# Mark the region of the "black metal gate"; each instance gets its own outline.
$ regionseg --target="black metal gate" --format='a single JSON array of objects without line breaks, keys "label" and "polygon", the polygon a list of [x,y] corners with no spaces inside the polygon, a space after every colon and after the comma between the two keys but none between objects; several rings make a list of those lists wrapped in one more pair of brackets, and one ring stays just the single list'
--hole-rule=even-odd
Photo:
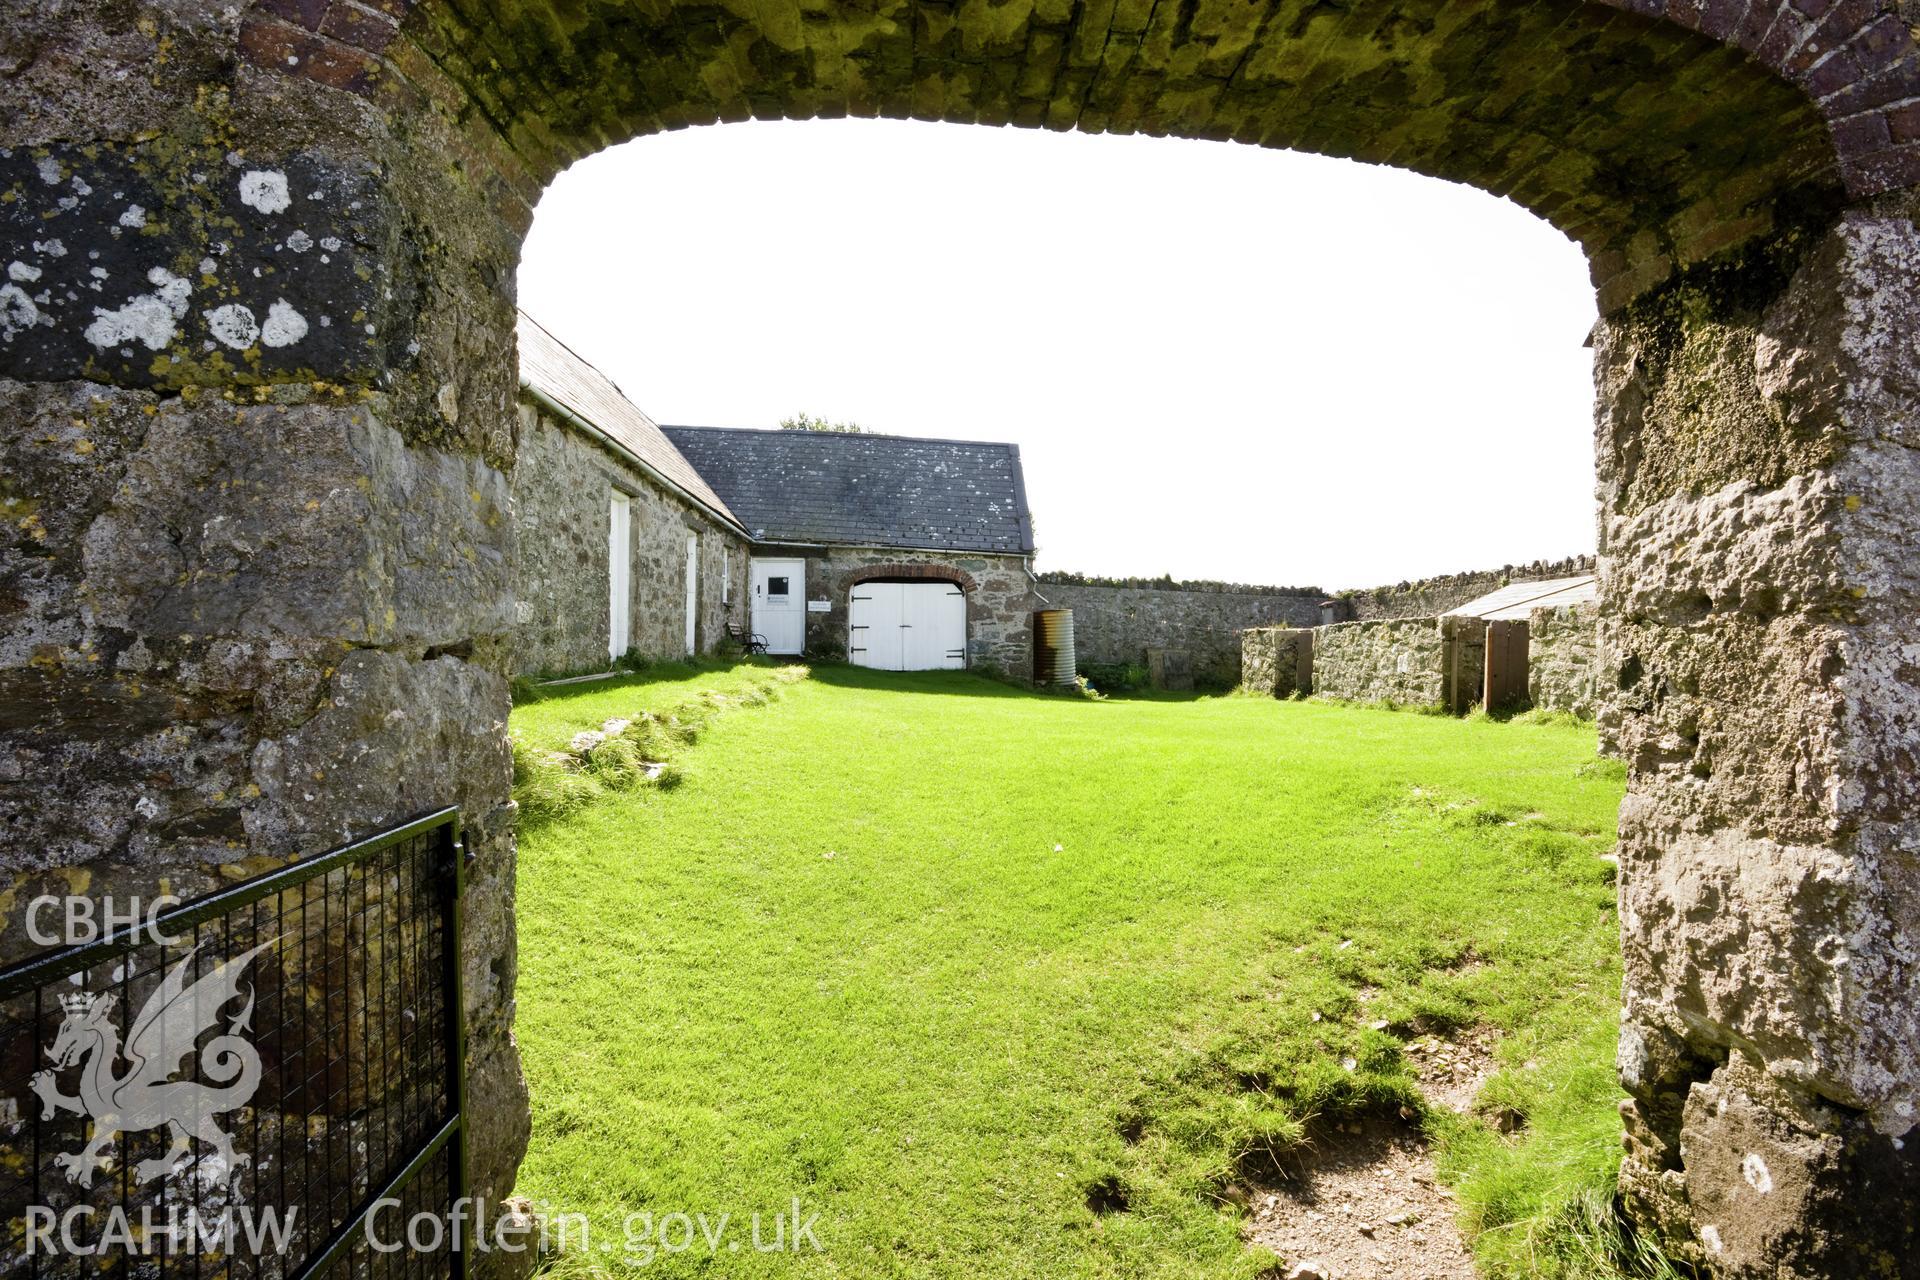
[{"label": "black metal gate", "polygon": [[464,1052],[460,963],[462,858],[457,810],[449,809],[192,901],[93,941],[44,954],[0,972],[0,1204],[8,1233],[0,1242],[0,1274],[38,1279],[130,1277],[146,1280],[302,1280],[322,1276],[462,1278],[470,1247],[456,1226],[466,1203]]}]

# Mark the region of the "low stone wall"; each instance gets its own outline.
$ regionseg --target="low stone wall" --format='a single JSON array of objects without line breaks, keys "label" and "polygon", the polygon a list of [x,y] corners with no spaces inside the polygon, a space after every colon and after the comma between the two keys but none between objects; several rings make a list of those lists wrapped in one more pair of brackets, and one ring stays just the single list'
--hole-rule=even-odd
[{"label": "low stone wall", "polygon": [[1455,711],[1464,711],[1479,703],[1484,669],[1485,622],[1479,619],[1445,617],[1348,622],[1317,628],[1314,634],[1312,692],[1332,698],[1362,702],[1392,701],[1399,704],[1446,707]]},{"label": "low stone wall", "polygon": [[806,600],[827,602],[827,610],[807,613],[805,651],[811,657],[838,661],[847,658],[850,589],[858,582],[878,577],[935,577],[958,582],[966,593],[968,667],[994,671],[1016,680],[1031,680],[1033,671],[1032,613],[1039,607],[1025,556],[1011,555],[767,544],[754,547],[756,556],[804,559]]},{"label": "low stone wall", "polygon": [[1146,664],[1148,649],[1185,650],[1194,680],[1206,685],[1228,687],[1242,679],[1241,631],[1251,627],[1311,626],[1320,622],[1320,593],[1189,588],[1178,585],[1122,587],[1043,581],[1036,588],[1053,605],[1074,611],[1077,660],[1083,669],[1088,665]]},{"label": "low stone wall", "polygon": [[1312,673],[1315,633],[1311,628],[1250,628],[1241,634],[1243,655],[1241,687],[1246,692],[1284,698],[1312,692]]},{"label": "low stone wall", "polygon": [[1595,559],[1591,555],[1447,575],[1346,593],[1339,598],[1344,614],[1342,620],[1366,620],[1435,617],[1511,583],[1573,576],[1595,572]]},{"label": "low stone wall", "polygon": [[1534,609],[1529,620],[1529,696],[1534,708],[1567,711],[1583,719],[1593,719],[1598,713],[1600,695],[1597,604]]},{"label": "low stone wall", "polygon": [[552,674],[604,669],[609,660],[609,504],[614,489],[627,493],[630,501],[630,634],[632,651],[647,657],[681,657],[685,650],[687,536],[698,537],[699,561],[695,623],[697,651],[710,652],[720,643],[728,623],[744,624],[746,615],[748,542],[743,536],[676,495],[588,436],[524,399],[520,405],[519,458],[512,478],[515,539],[512,563],[515,597],[514,670],[523,674]]}]

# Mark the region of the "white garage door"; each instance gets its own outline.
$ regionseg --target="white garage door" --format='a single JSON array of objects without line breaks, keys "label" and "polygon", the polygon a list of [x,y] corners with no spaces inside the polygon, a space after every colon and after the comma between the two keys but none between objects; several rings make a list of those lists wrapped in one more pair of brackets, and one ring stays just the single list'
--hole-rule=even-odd
[{"label": "white garage door", "polygon": [[886,670],[962,669],[965,665],[966,607],[964,594],[958,586],[944,582],[867,582],[854,587],[850,594],[850,629],[849,658],[857,665]]}]

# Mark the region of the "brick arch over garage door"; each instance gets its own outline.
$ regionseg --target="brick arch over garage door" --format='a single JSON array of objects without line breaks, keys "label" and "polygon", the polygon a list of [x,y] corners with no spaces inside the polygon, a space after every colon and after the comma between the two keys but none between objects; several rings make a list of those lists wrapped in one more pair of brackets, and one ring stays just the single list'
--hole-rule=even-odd
[{"label": "brick arch over garage door", "polygon": [[1056,0],[676,4],[671,0],[143,0],[79,8],[0,0],[0,229],[11,270],[0,308],[5,506],[21,535],[0,548],[0,752],[17,780],[0,790],[6,871],[85,866],[106,889],[131,875],[309,851],[450,799],[464,806],[475,864],[468,915],[477,1188],[498,1199],[524,1145],[526,1106],[508,1030],[514,974],[506,668],[514,266],[533,203],[550,176],[584,154],[661,129],[757,117],[876,115],[1233,140],[1391,163],[1508,195],[1581,241],[1605,316],[1595,334],[1605,650],[1618,679],[1603,723],[1631,767],[1621,829],[1629,1205],[1673,1244],[1728,1274],[1874,1275],[1916,1255],[1916,1059],[1913,727],[1920,518],[1915,48],[1900,15],[1869,0],[1721,3]]},{"label": "brick arch over garage door", "polygon": [[963,592],[971,593],[977,584],[971,575],[960,569],[938,565],[900,562],[878,564],[860,569],[849,578],[849,586],[871,581],[884,580],[908,581],[929,580],[949,582],[959,586]]}]

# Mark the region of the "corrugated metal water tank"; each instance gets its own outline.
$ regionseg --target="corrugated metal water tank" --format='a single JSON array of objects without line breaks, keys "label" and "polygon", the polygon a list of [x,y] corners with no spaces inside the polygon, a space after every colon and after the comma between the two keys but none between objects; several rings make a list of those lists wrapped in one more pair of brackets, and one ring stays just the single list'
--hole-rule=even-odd
[{"label": "corrugated metal water tank", "polygon": [[1071,609],[1036,610],[1034,631],[1035,643],[1035,682],[1039,685],[1073,685],[1077,679],[1073,613]]}]

